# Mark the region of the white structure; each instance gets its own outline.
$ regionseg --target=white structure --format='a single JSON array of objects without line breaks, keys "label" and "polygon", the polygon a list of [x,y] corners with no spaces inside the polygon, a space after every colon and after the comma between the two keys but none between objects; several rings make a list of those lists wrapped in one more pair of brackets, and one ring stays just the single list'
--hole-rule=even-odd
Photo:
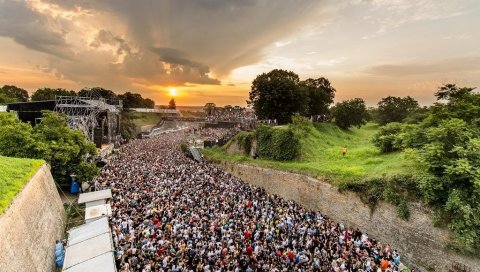
[{"label": "white structure", "polygon": [[112,212],[110,204],[106,203],[106,200],[112,198],[111,189],[107,189],[103,190],[86,193],[80,194],[78,202],[80,204],[85,203],[86,206],[85,211],[85,222],[89,223],[103,217],[107,217],[111,216]]},{"label": "white structure", "polygon": [[6,112],[7,110],[7,106],[5,105],[0,105],[0,112]]},{"label": "white structure", "polygon": [[69,237],[65,253],[65,258],[62,272],[116,272],[113,246],[111,233],[108,222],[108,218],[104,217],[99,219],[72,229],[68,231]]},{"label": "white structure", "polygon": [[107,189],[105,190],[101,190],[87,193],[83,193],[79,195],[78,203],[80,204],[98,200],[105,200],[111,198],[112,198],[112,196],[111,189]]}]

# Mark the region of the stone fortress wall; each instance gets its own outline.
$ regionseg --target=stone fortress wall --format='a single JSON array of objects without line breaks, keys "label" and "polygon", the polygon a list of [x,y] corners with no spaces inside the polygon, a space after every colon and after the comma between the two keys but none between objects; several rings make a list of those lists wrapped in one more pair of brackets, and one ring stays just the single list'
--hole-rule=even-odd
[{"label": "stone fortress wall", "polygon": [[268,168],[264,168],[246,164],[227,162],[223,161],[217,164],[222,168],[248,183],[264,188],[267,192],[275,194],[287,199],[293,200],[307,208],[319,211],[338,222],[342,222],[350,226],[357,227],[362,231],[384,243],[389,243],[393,249],[398,249],[402,257],[402,261],[411,268],[415,268],[420,271],[449,271],[453,263],[457,262],[465,265],[473,271],[479,271],[480,260],[455,253],[446,249],[449,241],[449,230],[434,227],[431,212],[417,203],[412,203],[409,207],[411,215],[407,222],[397,216],[395,207],[385,202],[379,203],[373,212],[354,192],[339,192],[338,188],[324,181],[303,175]]},{"label": "stone fortress wall", "polygon": [[57,190],[52,176],[48,167],[45,163],[24,187],[22,191],[16,196],[8,210],[2,215],[0,215],[0,271],[5,272],[31,271],[46,272],[52,271],[55,259],[54,253],[55,245],[55,241],[63,237],[65,222],[65,214],[62,202]]}]

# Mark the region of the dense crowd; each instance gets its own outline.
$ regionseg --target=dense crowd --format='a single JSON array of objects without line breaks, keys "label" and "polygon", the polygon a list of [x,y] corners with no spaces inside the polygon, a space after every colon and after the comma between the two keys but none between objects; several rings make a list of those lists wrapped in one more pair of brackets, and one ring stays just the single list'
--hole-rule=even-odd
[{"label": "dense crowd", "polygon": [[221,142],[227,141],[240,131],[240,129],[236,127],[232,128],[204,128],[200,130],[200,134],[203,139],[209,141],[223,141]]},{"label": "dense crowd", "polygon": [[374,239],[356,229],[335,222],[318,212],[307,210],[295,203],[267,193],[261,188],[250,185],[209,163],[191,161],[180,152],[179,144],[183,135],[179,132],[144,140],[135,140],[123,146],[119,152],[103,170],[97,181],[100,187],[112,188],[113,195],[111,224],[118,271],[249,271],[403,271],[399,253],[388,245],[382,246]]},{"label": "dense crowd", "polygon": [[237,108],[234,108],[230,109],[218,109],[211,113],[207,118],[208,121],[225,121],[238,122],[255,121],[256,119],[256,115],[255,117],[254,111],[245,109],[246,108],[235,109]]}]

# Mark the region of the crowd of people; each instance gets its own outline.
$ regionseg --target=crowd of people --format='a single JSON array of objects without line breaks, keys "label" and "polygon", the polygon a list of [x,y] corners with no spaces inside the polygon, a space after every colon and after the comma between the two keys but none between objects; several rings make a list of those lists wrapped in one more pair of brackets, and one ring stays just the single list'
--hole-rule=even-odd
[{"label": "crowd of people", "polygon": [[153,271],[310,271],[386,271],[390,272],[403,271],[399,253],[388,245],[382,246],[379,242],[358,230],[333,221],[317,211],[307,210],[296,203],[268,193],[263,189],[246,183],[208,162],[196,162],[185,157],[179,146],[183,135],[181,131],[149,139],[132,141],[123,146],[120,150],[103,169],[97,180],[99,187],[113,189],[111,224],[117,268],[121,272],[134,271],[148,272]]},{"label": "crowd of people", "polygon": [[222,109],[216,109],[210,113],[207,117],[208,122],[209,121],[217,121],[238,122],[255,121],[256,117],[254,111],[243,108],[237,106],[235,107],[230,107]]},{"label": "crowd of people", "polygon": [[200,130],[200,135],[204,140],[208,141],[219,142],[223,142],[227,141],[238,133],[241,130],[237,127],[232,127],[234,128],[204,128]]}]

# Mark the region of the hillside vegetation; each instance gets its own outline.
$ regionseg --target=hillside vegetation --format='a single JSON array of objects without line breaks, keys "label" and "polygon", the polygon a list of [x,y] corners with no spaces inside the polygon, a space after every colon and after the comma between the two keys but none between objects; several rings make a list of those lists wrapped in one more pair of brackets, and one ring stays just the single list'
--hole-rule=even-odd
[{"label": "hillside vegetation", "polygon": [[[383,154],[372,144],[371,140],[374,134],[378,132],[380,126],[370,123],[360,128],[354,128],[348,131],[342,130],[333,124],[327,123],[316,123],[313,129],[309,130],[303,137],[300,137],[301,147],[301,156],[296,160],[283,162],[260,159],[253,159],[246,155],[234,154],[228,154],[225,148],[216,147],[203,150],[205,155],[212,159],[217,159],[233,161],[242,161],[262,166],[266,166],[285,170],[307,174],[312,176],[324,178],[331,182],[336,183],[345,181],[360,180],[386,176],[392,176],[400,174],[412,174],[418,171],[413,160],[409,160],[404,153],[398,152]],[[348,150],[347,155],[343,158],[342,149],[345,145]]]},{"label": "hillside vegetation", "polygon": [[132,119],[132,121],[139,130],[142,126],[151,125],[155,125],[160,122],[163,115],[161,113],[149,112],[129,112],[125,113],[122,113]]},{"label": "hillside vegetation", "polygon": [[0,156],[0,214],[3,214],[8,208],[11,202],[15,197],[22,189],[23,187],[30,179],[44,162],[43,160],[39,160],[15,158]]}]

